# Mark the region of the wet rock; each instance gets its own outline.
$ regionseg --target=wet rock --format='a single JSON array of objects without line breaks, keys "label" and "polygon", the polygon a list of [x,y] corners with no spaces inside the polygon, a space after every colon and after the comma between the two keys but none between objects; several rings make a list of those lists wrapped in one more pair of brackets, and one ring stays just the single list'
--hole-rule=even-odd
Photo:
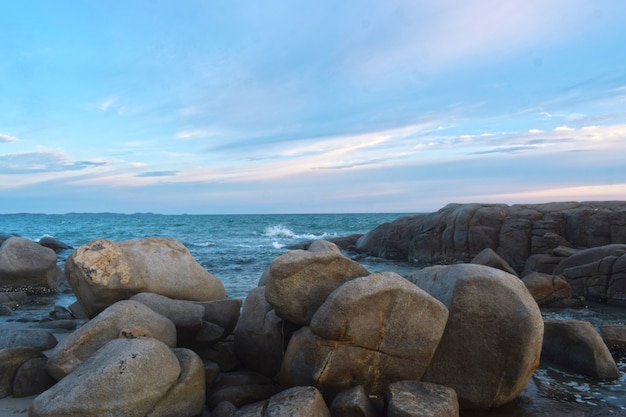
[{"label": "wet rock", "polygon": [[498,407],[514,399],[524,388],[539,363],[543,334],[543,320],[538,306],[520,279],[503,271],[486,266],[469,264],[430,267],[420,270],[407,278],[447,306],[449,313],[448,323],[431,363],[422,380],[454,388],[457,393],[461,409]]},{"label": "wet rock", "polygon": [[65,265],[65,272],[78,300],[87,314],[92,317],[114,302],[125,299],[140,292],[149,292],[180,300],[207,301],[227,298],[222,282],[204,269],[178,240],[169,238],[148,238],[144,239],[115,242],[104,239],[98,239],[76,249],[68,258]]},{"label": "wet rock", "polygon": [[275,259],[269,266],[261,280],[260,285],[265,285],[265,297],[278,316],[299,325],[305,325],[309,323],[315,312],[333,290],[342,284],[354,278],[370,275],[367,269],[358,263],[344,256],[338,251],[327,249],[321,250],[323,244],[317,244],[315,252],[298,250],[288,252]]},{"label": "wet rock", "polygon": [[161,400],[176,382],[181,374],[181,369],[177,357],[167,345],[155,339],[149,338],[115,339],[105,344],[79,367],[48,390],[35,398],[29,411],[29,417],[40,417],[65,416],[67,417],[112,416],[144,417]]},{"label": "wet rock", "polygon": [[73,249],[73,247],[55,238],[48,236],[43,236],[38,242],[39,245],[49,248],[55,251],[55,252],[59,252],[65,250],[69,250]]},{"label": "wet rock", "polygon": [[385,401],[387,405],[387,417],[459,417],[459,404],[457,398],[456,392],[451,388],[435,384],[417,381],[398,381],[390,385],[387,391]]},{"label": "wet rock", "polygon": [[616,352],[622,355],[626,355],[626,325],[621,324],[617,324],[603,323],[601,327],[601,335],[603,340],[611,352]]},{"label": "wet rock", "polygon": [[560,321],[545,321],[545,333],[542,352],[542,357],[554,363],[565,367],[575,372],[602,380],[613,380],[619,378],[620,373],[616,364],[602,338],[591,323],[584,321],[566,320]]},{"label": "wet rock", "polygon": [[76,331],[64,338],[49,354],[48,372],[55,378],[59,380],[72,372],[99,349],[112,339],[125,338],[151,337],[159,340],[171,347],[176,346],[176,330],[174,324],[168,319],[142,304],[131,300],[124,300],[116,303],[109,307]]},{"label": "wet rock", "polygon": [[0,333],[0,349],[20,347],[30,347],[42,351],[50,349],[57,345],[57,340],[51,332],[45,330],[13,328],[9,328],[7,329],[3,329]]}]

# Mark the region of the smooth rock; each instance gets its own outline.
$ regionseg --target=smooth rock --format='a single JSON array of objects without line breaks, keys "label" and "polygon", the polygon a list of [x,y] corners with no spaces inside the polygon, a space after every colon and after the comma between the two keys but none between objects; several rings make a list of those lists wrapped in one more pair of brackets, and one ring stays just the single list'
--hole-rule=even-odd
[{"label": "smooth rock", "polygon": [[249,369],[270,377],[274,376],[279,372],[290,333],[286,334],[285,329],[289,327],[281,318],[276,315],[272,307],[265,299],[265,286],[255,288],[249,292],[244,304],[240,319],[234,331],[234,349],[241,362]]},{"label": "smooth rock", "polygon": [[307,386],[303,387],[295,387],[281,392],[271,397],[267,405],[267,415],[274,417],[286,417],[290,416],[309,417],[330,417],[330,412],[327,407],[322,396],[318,390],[313,387]]},{"label": "smooth rock", "polygon": [[115,302],[142,292],[149,292],[166,296],[174,299],[198,301],[207,301],[227,298],[224,287],[220,280],[205,270],[191,255],[180,241],[170,238],[147,238],[145,239],[116,242],[105,239],[98,239],[76,249],[68,258],[65,265],[65,270],[68,280],[85,312],[91,317]]},{"label": "smooth rock", "polygon": [[16,373],[13,384],[13,397],[24,397],[41,394],[42,393],[53,386],[56,382],[56,380],[50,376],[46,369],[47,359],[46,357],[40,357],[31,359],[22,364]]},{"label": "smooth rock", "polygon": [[606,344],[610,351],[620,352],[622,354],[626,354],[626,325],[620,324],[606,323],[601,324],[601,336],[605,344]]},{"label": "smooth rock", "polygon": [[488,266],[499,269],[516,276],[518,275],[516,271],[510,266],[506,260],[505,260],[492,249],[490,248],[485,248],[472,259],[470,263]]},{"label": "smooth rock", "polygon": [[565,367],[575,372],[602,380],[614,380],[620,377],[620,372],[607,346],[591,323],[585,321],[569,320],[550,321],[545,321],[545,333],[542,353],[542,357],[554,363]]},{"label": "smooth rock", "polygon": [[179,378],[181,370],[177,357],[167,345],[153,338],[139,338],[135,339],[115,339],[107,343],[98,350],[78,368],[51,388],[35,398],[29,411],[29,417],[144,417],[166,394]]},{"label": "smooth rock", "polygon": [[57,239],[50,236],[43,236],[37,243],[40,245],[51,249],[56,252],[73,249],[71,246]]},{"label": "smooth rock", "polygon": [[299,325],[307,325],[315,312],[331,292],[345,282],[358,277],[370,275],[365,267],[335,251],[327,250],[317,252],[294,250],[281,255],[272,262],[268,268],[265,281],[265,297],[278,316]]},{"label": "smooth rock", "polygon": [[45,358],[45,355],[36,349],[28,347],[20,347],[18,348],[8,348],[0,349],[0,398],[5,398],[13,393],[13,386],[15,377],[20,367],[29,360],[37,358]]},{"label": "smooth rock", "polygon": [[529,291],[535,300],[540,306],[547,305],[557,300],[572,297],[572,289],[568,282],[558,276],[533,272],[523,277],[522,281]]},{"label": "smooth rock", "polygon": [[57,258],[56,254],[53,250],[44,247],[28,239],[13,236],[7,239],[0,247],[0,285],[8,287],[34,286],[41,287],[48,287],[48,282],[54,279],[57,273]]},{"label": "smooth rock", "polygon": [[543,336],[543,320],[537,304],[519,278],[500,270],[486,266],[470,264],[429,267],[418,271],[407,278],[448,307],[449,316],[445,331],[430,365],[422,380],[454,388],[457,393],[461,409],[498,407],[512,400],[521,393],[539,363]]},{"label": "smooth rock", "polygon": [[226,335],[231,334],[238,322],[240,316],[242,304],[242,300],[238,299],[222,299],[224,300],[219,300],[203,302],[197,302],[196,304],[201,305],[204,310],[202,320],[216,324],[223,328]]},{"label": "smooth rock", "polygon": [[50,349],[57,345],[57,340],[52,333],[46,330],[13,328],[2,329],[0,333],[0,349],[22,347],[30,347],[42,351]]},{"label": "smooth rock", "polygon": [[377,412],[369,397],[362,386],[358,385],[341,392],[333,400],[329,409],[332,417],[377,417]]},{"label": "smooth rock", "polygon": [[74,332],[61,340],[59,344],[49,353],[48,371],[55,378],[59,380],[73,371],[99,349],[111,340],[119,338],[128,338],[149,337],[157,339],[171,347],[176,347],[176,330],[174,324],[168,319],[141,303],[130,300],[123,300],[112,305]]},{"label": "smooth rock", "polygon": [[200,414],[205,404],[205,392],[206,390],[204,365],[198,355],[189,349],[179,348],[172,350],[178,360],[181,371],[179,376],[175,383],[151,410],[146,415],[146,417],[192,417]]},{"label": "smooth rock", "polygon": [[202,323],[202,318],[204,314],[204,308],[190,301],[182,300],[176,300],[162,295],[151,293],[138,293],[128,299],[139,302],[143,304],[172,321],[176,327],[189,328],[199,328]]},{"label": "smooth rock", "polygon": [[452,388],[430,383],[417,381],[399,381],[389,385],[385,399],[387,411],[387,417],[459,417],[459,405],[456,393]]}]

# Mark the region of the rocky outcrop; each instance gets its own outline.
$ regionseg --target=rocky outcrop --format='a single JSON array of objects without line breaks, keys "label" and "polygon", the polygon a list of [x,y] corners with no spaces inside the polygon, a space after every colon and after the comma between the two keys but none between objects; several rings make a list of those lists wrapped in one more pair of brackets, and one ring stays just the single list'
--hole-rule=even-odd
[{"label": "rocky outcrop", "polygon": [[497,407],[506,403],[518,396],[539,364],[543,333],[543,322],[540,310],[520,279],[499,269],[473,264],[459,264],[447,266],[434,266],[420,270],[407,278],[443,303],[449,309],[449,318],[441,341],[422,380],[450,387],[456,390],[461,408],[482,408]]},{"label": "rocky outcrop", "polygon": [[565,243],[577,248],[587,248],[617,243],[626,243],[626,202],[609,201],[605,202],[563,202],[543,204],[510,205],[500,204],[450,204],[436,212],[400,218],[391,223],[382,224],[357,240],[357,250],[379,257],[429,263],[467,262],[486,248],[491,248],[519,273],[523,270],[525,262],[532,254],[550,254],[557,245]]},{"label": "rocky outcrop", "polygon": [[82,308],[88,316],[92,317],[116,301],[126,299],[135,294],[143,292],[149,292],[180,300],[208,301],[227,298],[222,282],[204,269],[178,240],[165,238],[148,238],[144,239],[115,242],[104,239],[98,239],[76,249],[68,258],[65,265],[65,272],[69,282]]},{"label": "rocky outcrop", "polygon": [[53,250],[40,245],[30,240],[20,237],[12,236],[5,240],[0,247],[0,286],[17,288],[23,286],[50,287],[50,283],[54,281],[57,275],[57,258],[56,254]]}]

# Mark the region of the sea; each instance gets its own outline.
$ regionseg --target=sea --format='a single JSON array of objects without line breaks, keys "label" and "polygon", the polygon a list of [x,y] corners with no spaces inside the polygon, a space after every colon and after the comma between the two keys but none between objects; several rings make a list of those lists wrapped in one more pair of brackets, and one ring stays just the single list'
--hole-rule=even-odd
[{"label": "sea", "polygon": [[[0,233],[17,235],[36,241],[47,235],[76,248],[100,237],[116,241],[151,237],[171,237],[180,240],[203,267],[222,281],[230,298],[244,299],[251,290],[256,287],[263,272],[273,260],[294,246],[311,240],[334,238],[366,233],[381,224],[411,213],[313,214],[206,215],[167,215],[148,213],[125,214],[107,213],[88,214],[82,213],[63,214],[0,214]],[[503,416],[528,417],[551,416],[626,416],[626,358],[618,357],[617,362],[622,374],[620,380],[600,382],[576,375],[549,365],[542,365],[534,374],[519,400],[510,406],[488,412],[462,413],[462,416],[490,417]],[[543,311],[545,318],[587,320],[599,327],[604,322],[626,324],[626,309],[591,303],[587,308],[550,310]],[[19,306],[16,316],[0,317],[0,328],[14,320],[36,320],[47,315],[54,306],[66,307],[76,300],[72,293],[50,295],[39,299],[36,305]],[[393,261],[372,257],[357,260],[372,272],[392,271],[405,276],[425,266],[406,262]],[[71,250],[58,252],[58,266],[62,267]]]}]

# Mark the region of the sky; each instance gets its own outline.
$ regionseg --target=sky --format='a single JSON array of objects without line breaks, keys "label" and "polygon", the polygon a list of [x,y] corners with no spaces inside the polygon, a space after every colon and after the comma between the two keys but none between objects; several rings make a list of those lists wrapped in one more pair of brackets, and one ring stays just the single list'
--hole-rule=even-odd
[{"label": "sky", "polygon": [[3,24],[0,39],[0,213],[137,212],[208,214],[393,212],[403,213],[435,211],[449,203],[538,203],[554,201],[626,200],[626,3],[622,0],[346,0],[342,1],[138,0],[0,0]]}]

